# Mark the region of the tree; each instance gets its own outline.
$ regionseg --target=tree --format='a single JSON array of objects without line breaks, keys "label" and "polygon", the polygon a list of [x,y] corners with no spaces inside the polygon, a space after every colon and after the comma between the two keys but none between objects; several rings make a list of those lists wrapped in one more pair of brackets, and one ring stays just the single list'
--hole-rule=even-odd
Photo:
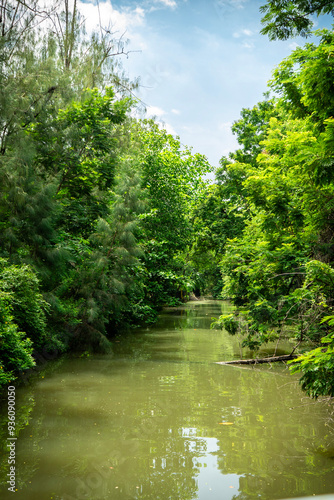
[{"label": "tree", "polygon": [[[210,185],[203,192],[197,206],[194,208],[192,220],[194,234],[191,252],[191,261],[198,274],[196,288],[203,294],[212,294],[215,298],[220,295],[222,288],[222,279],[219,264],[225,252],[228,241],[240,235],[244,227],[247,213],[242,207],[242,202],[235,193],[236,189],[236,183],[229,177],[223,166],[215,175],[220,178],[216,184]],[[224,174],[224,181],[221,180]]]},{"label": "tree", "polygon": [[[112,86],[124,95],[128,95],[138,86],[138,82],[130,80],[122,71],[122,66],[117,56],[128,56],[130,52],[125,50],[126,42],[121,35],[117,40],[111,30],[111,25],[103,26],[100,19],[100,24],[89,37],[85,30],[85,20],[80,13],[77,0],[66,0],[62,2],[63,10],[55,8],[48,14],[49,29],[44,40],[45,47],[49,47],[57,57],[62,69],[63,81],[58,84],[59,89],[64,93],[70,94],[81,92],[84,88],[88,88]],[[69,89],[64,88],[67,83]],[[96,6],[99,10],[99,1]]]},{"label": "tree", "polygon": [[190,277],[192,271],[188,266],[189,257],[188,253],[193,240],[193,231],[191,221],[192,213],[199,201],[202,192],[206,185],[203,179],[203,175],[212,169],[204,155],[192,153],[191,149],[181,146],[180,140],[167,133],[165,129],[160,129],[152,120],[140,122],[141,150],[139,155],[142,172],[142,183],[147,199],[147,209],[141,217],[142,236],[143,246],[145,250],[145,266],[147,270],[147,292],[152,302],[159,306],[166,304],[172,305],[181,298],[188,296],[194,286],[193,281]]},{"label": "tree", "polygon": [[[238,316],[243,319],[239,326],[246,335],[244,345],[255,348],[270,340],[282,338],[284,329],[289,325],[294,325],[298,341],[308,336],[314,340],[319,340],[319,336],[313,330],[323,310],[319,293],[319,277],[315,277],[314,286],[309,284],[305,285],[309,257],[319,252],[319,243],[316,236],[319,232],[322,212],[319,208],[320,200],[331,196],[332,186],[316,186],[302,161],[304,153],[315,144],[315,138],[307,123],[299,120],[288,120],[271,118],[267,135],[267,139],[263,141],[263,151],[257,158],[256,168],[249,165],[238,166],[244,170],[244,179],[242,183],[250,209],[250,217],[241,236],[227,243],[226,251],[221,263],[225,280],[224,295],[233,299],[237,306],[246,308],[247,312]],[[235,330],[234,323],[229,324],[230,318],[223,319],[223,323]],[[326,293],[328,307],[330,294]]]},{"label": "tree", "polygon": [[84,89],[97,87],[101,89],[112,85],[123,95],[129,95],[137,86],[137,82],[132,82],[123,74],[121,63],[116,57],[129,54],[124,50],[125,44],[122,38],[117,40],[110,29],[101,25],[93,34],[87,35],[85,31],[85,21],[80,14],[75,0],[71,9],[69,0],[62,2],[56,1],[48,8],[41,7],[39,0],[28,3],[20,0],[0,0],[0,154],[4,155],[8,147],[17,140],[17,136],[38,117],[39,121],[57,113],[59,108],[65,107],[71,100],[75,100]]},{"label": "tree", "polygon": [[323,131],[325,127],[324,121],[332,117],[334,112],[333,89],[333,66],[332,62],[334,37],[333,32],[326,29],[314,32],[320,39],[319,44],[308,44],[295,50],[275,68],[272,79],[269,83],[272,89],[282,97],[280,105],[294,117],[299,118],[309,118],[312,123],[317,127],[319,131]]},{"label": "tree", "polygon": [[[8,146],[9,142],[30,119],[33,115],[39,112],[41,106],[49,99],[52,92],[47,85],[40,85],[41,81],[45,84],[45,67],[38,67],[34,50],[37,43],[37,32],[39,23],[48,16],[48,12],[38,10],[38,1],[29,2],[29,7],[25,2],[10,0],[1,0],[0,5],[0,128],[0,154],[4,155]],[[35,80],[38,73],[38,81]]]},{"label": "tree", "polygon": [[108,86],[103,94],[96,89],[86,90],[83,94],[81,103],[77,101],[71,104],[64,110],[60,110],[56,119],[47,125],[43,122],[34,124],[29,128],[29,132],[36,142],[38,164],[45,170],[46,174],[57,179],[56,195],[62,206],[61,224],[64,229],[85,237],[90,233],[95,220],[105,215],[107,199],[103,199],[106,192],[112,187],[115,171],[117,140],[114,129],[114,125],[123,122],[132,102],[126,98],[122,100],[115,100],[114,90]]},{"label": "tree", "polygon": [[241,163],[249,163],[255,165],[257,156],[262,151],[262,142],[266,137],[266,133],[269,127],[269,121],[272,116],[277,116],[277,112],[275,104],[275,100],[270,98],[269,92],[264,94],[264,100],[258,103],[252,109],[242,108],[240,115],[242,117],[234,122],[231,129],[233,134],[237,136],[238,143],[243,147],[235,152],[230,154],[229,158],[234,161]]},{"label": "tree", "polygon": [[9,265],[5,259],[0,259],[0,362],[1,366],[0,373],[0,386],[16,378],[20,372],[29,369],[35,365],[33,354],[40,350],[51,351],[58,348],[61,352],[63,347],[60,341],[47,328],[47,317],[50,306],[43,298],[40,292],[40,284],[36,275],[29,266],[23,265],[19,266]]},{"label": "tree", "polygon": [[66,274],[66,284],[59,295],[65,304],[74,300],[77,308],[78,323],[74,326],[74,335],[70,345],[76,349],[92,349],[97,351],[106,350],[110,347],[107,337],[113,335],[125,326],[130,320],[132,309],[131,299],[134,288],[138,294],[134,301],[140,301],[138,286],[135,280],[137,270],[140,266],[139,258],[141,250],[136,237],[138,222],[138,215],[142,210],[142,205],[140,199],[140,180],[137,170],[132,162],[126,162],[118,172],[117,179],[109,205],[109,209],[104,218],[99,218],[96,222],[95,226],[86,243],[85,251],[78,254],[76,250],[74,254],[76,261],[75,266]]},{"label": "tree", "polygon": [[[46,10],[41,9],[38,2],[25,2],[10,0],[1,3],[0,110],[0,176],[1,190],[0,205],[1,255],[20,269],[28,263],[37,274],[39,284],[47,301],[44,327],[37,328],[39,315],[35,315],[36,327],[29,333],[33,349],[42,350],[51,342],[60,351],[74,345],[73,336],[89,322],[103,344],[106,324],[109,320],[116,286],[107,293],[105,282],[113,277],[115,284],[122,268],[123,285],[135,264],[124,269],[124,257],[119,249],[105,268],[99,268],[99,255],[108,253],[110,248],[97,248],[93,235],[105,225],[115,224],[116,228],[110,230],[118,235],[115,241],[115,248],[124,247],[124,234],[130,234],[130,225],[119,236],[119,225],[112,215],[116,209],[115,172],[119,165],[117,127],[124,119],[130,107],[130,99],[117,100],[108,82],[114,79],[122,93],[130,92],[131,84],[121,75],[120,67],[114,60],[117,54],[125,53],[122,41],[114,42],[112,33],[100,27],[100,32],[87,37],[75,0],[72,11],[67,0],[62,13],[57,4]],[[28,300],[30,291],[25,288],[21,297],[17,286],[13,292],[13,302]],[[26,325],[18,320],[13,309],[18,331],[26,332]],[[70,293],[74,290],[73,279],[77,279],[76,296]],[[85,89],[94,82],[101,88]],[[89,337],[84,342],[81,334],[81,344],[89,345]],[[87,276],[91,276],[91,282],[87,284]],[[93,346],[97,339],[91,336]]]},{"label": "tree", "polygon": [[241,147],[226,158],[221,158],[219,167],[216,171],[216,184],[207,188],[203,193],[198,205],[194,210],[193,223],[195,227],[195,238],[192,250],[192,259],[196,269],[200,270],[199,280],[201,283],[200,288],[210,290],[215,296],[219,296],[223,284],[219,264],[225,252],[228,241],[240,236],[250,215],[246,189],[244,183],[247,176],[245,167],[251,165],[256,168],[258,155],[262,149],[262,142],[267,134],[270,118],[277,115],[275,101],[269,98],[269,93],[266,93],[264,101],[258,103],[251,109],[242,109],[240,119],[233,122],[232,131],[236,136]]},{"label": "tree", "polygon": [[288,0],[269,0],[266,4],[260,7],[260,12],[264,14],[261,21],[264,26],[260,34],[268,35],[270,40],[274,40],[279,39],[284,40],[298,35],[306,37],[311,35],[311,31],[313,24],[311,17],[313,15],[334,14],[334,2],[330,0],[300,0],[296,1]]},{"label": "tree", "polygon": [[[275,341],[277,350],[280,340],[286,336],[295,342],[290,354],[301,355],[291,363],[292,371],[301,373],[301,385],[310,396],[333,395],[333,381],[331,375],[333,360],[332,316],[334,311],[333,250],[333,180],[331,168],[333,155],[331,85],[331,55],[334,46],[332,32],[322,30],[317,33],[321,38],[319,45],[309,44],[293,52],[276,70],[271,85],[282,96],[277,102],[259,144],[253,133],[245,134],[251,147],[253,143],[258,148],[256,157],[242,155],[242,150],[238,155],[241,160],[230,164],[224,159],[224,178],[232,174],[235,178],[239,199],[243,198],[249,214],[241,234],[226,243],[221,263],[224,284],[223,293],[232,299],[237,308],[234,314],[220,317],[215,324],[226,328],[231,334],[243,333],[243,345],[256,350],[264,343]],[[306,339],[316,347],[303,354],[298,350]]]},{"label": "tree", "polygon": [[0,291],[0,338],[1,342],[0,353],[0,387],[4,386],[15,380],[21,371],[32,368],[35,364],[32,354],[33,350],[33,345],[31,340],[25,337],[25,333],[19,330],[17,325],[14,321],[12,316],[10,302],[13,295]]},{"label": "tree", "polygon": [[[111,337],[128,326],[153,321],[161,305],[180,303],[194,288],[197,274],[190,260],[190,249],[194,240],[193,213],[207,187],[202,177],[212,169],[204,156],[193,152],[152,121],[135,119],[129,116],[135,101],[129,97],[136,85],[123,76],[117,55],[127,54],[123,37],[116,41],[110,27],[101,27],[90,36],[85,33],[85,23],[78,10],[79,1],[57,1],[49,8],[41,8],[40,1],[0,0],[0,258],[0,308],[3,312],[1,331],[3,351],[0,359],[5,369],[0,384],[35,364],[32,355],[53,348],[60,353],[70,348],[79,349],[109,350]],[[17,364],[10,358],[10,348],[17,354]]]}]

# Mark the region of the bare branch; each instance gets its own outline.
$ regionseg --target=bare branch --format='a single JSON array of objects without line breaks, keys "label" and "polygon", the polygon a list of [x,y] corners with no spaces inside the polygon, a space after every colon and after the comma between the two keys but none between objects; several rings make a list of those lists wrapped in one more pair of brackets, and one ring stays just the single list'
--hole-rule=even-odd
[{"label": "bare branch", "polygon": [[[23,6],[28,10],[29,10],[35,14],[37,16],[49,17],[50,14],[51,13],[45,10],[41,10],[41,11],[37,9],[37,3],[39,2],[35,2],[35,5],[36,6],[32,7],[29,5],[23,0],[16,0],[18,3],[19,4]],[[54,10],[56,7],[55,5]]]}]

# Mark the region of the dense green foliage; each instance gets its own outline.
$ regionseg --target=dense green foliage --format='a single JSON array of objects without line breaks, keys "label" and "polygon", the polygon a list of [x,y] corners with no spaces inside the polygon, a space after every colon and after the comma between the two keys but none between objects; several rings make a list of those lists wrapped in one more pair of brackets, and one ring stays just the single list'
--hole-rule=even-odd
[{"label": "dense green foliage", "polygon": [[270,40],[280,39],[285,40],[290,37],[299,35],[306,37],[310,35],[313,26],[312,15],[334,14],[334,2],[330,0],[270,0],[259,9],[264,15],[262,19],[264,26],[261,33],[269,36]]},{"label": "dense green foliage", "polygon": [[[270,86],[276,97],[266,93],[263,100],[251,109],[244,109],[232,128],[241,148],[221,160],[214,185],[202,180],[212,169],[203,155],[195,154],[151,120],[133,118],[136,102],[132,92],[137,84],[125,78],[116,57],[125,53],[122,41],[114,41],[107,29],[87,36],[75,0],[70,10],[68,0],[63,1],[63,13],[55,8],[39,10],[37,1],[28,7],[24,2],[0,0],[0,315],[0,386],[35,367],[37,359],[49,359],[70,349],[104,351],[110,348],[113,336],[127,328],[154,322],[161,306],[178,304],[196,293],[231,299],[236,307],[235,314],[221,317],[214,323],[232,334],[243,334],[243,345],[254,350],[269,342],[290,339],[292,352],[301,355],[291,363],[291,371],[300,372],[302,386],[310,396],[334,395],[333,368],[334,264],[334,169],[334,32],[327,30],[318,31],[319,42],[296,48],[274,71]],[[331,12],[333,2],[269,1],[263,8],[265,31],[271,38],[310,33],[310,15]]]},{"label": "dense green foliage", "polygon": [[183,255],[190,250],[193,241],[192,212],[206,185],[201,177],[211,169],[204,156],[193,153],[152,121],[131,118],[136,102],[131,96],[136,84],[125,78],[116,57],[125,53],[123,40],[113,40],[108,29],[87,36],[75,1],[70,4],[67,0],[46,10],[37,1],[30,5],[12,0],[0,3],[0,229],[1,386],[35,366],[37,360],[50,359],[69,349],[104,351],[109,349],[113,336],[128,327],[154,321],[161,306],[174,304],[186,299],[194,288],[195,274],[193,267],[185,265]]},{"label": "dense green foliage", "polygon": [[232,234],[220,251],[220,266],[224,283],[221,296],[232,300],[237,307],[235,314],[221,317],[214,324],[225,327],[231,334],[243,334],[243,345],[256,350],[263,344],[275,341],[277,350],[281,339],[291,339],[291,352],[301,355],[291,363],[292,372],[302,372],[301,385],[310,396],[334,395],[333,374],[333,339],[331,331],[332,322],[324,319],[333,315],[334,302],[333,203],[333,92],[332,87],[334,79],[332,56],[334,49],[334,33],[326,30],[316,32],[320,44],[306,44],[304,48],[298,48],[275,69],[270,85],[280,97],[259,104],[251,110],[243,110],[241,119],[233,126],[242,148],[231,156],[229,160],[223,159],[218,181],[223,173],[225,181],[233,177],[235,203],[243,217],[244,226],[238,235]]}]

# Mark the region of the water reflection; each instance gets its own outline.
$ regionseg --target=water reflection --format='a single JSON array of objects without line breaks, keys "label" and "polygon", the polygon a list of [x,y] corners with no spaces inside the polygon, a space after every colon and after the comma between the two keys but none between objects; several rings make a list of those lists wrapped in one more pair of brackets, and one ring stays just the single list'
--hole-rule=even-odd
[{"label": "water reflection", "polygon": [[[215,365],[214,361],[240,356],[238,339],[218,331],[209,330],[211,317],[220,315],[222,305],[213,301],[188,304],[176,310],[166,310],[154,327],[127,336],[115,343],[113,355],[66,359],[53,371],[51,365],[44,379],[40,379],[27,389],[23,387],[17,394],[17,407],[22,416],[17,451],[17,499],[100,500],[108,499],[183,500],[223,500],[274,499],[334,492],[333,461],[331,451],[334,446],[327,409],[322,405],[306,405],[297,383],[282,366],[249,368]],[[4,487],[0,498],[12,498]],[[6,458],[1,469],[4,478]]]}]

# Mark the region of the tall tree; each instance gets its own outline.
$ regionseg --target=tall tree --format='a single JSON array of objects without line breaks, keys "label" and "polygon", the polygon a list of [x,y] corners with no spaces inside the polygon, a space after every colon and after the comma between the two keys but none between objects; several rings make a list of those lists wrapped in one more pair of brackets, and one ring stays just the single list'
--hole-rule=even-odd
[{"label": "tall tree", "polygon": [[270,341],[275,341],[277,350],[279,341],[286,336],[294,340],[294,354],[305,339],[320,346],[292,362],[292,370],[301,373],[302,386],[310,396],[334,395],[331,371],[333,366],[333,284],[333,180],[332,171],[333,159],[332,79],[331,56],[334,44],[332,31],[322,30],[318,32],[320,45],[310,44],[293,52],[275,71],[271,85],[282,97],[276,101],[273,113],[260,143],[250,134],[245,138],[261,148],[254,161],[226,164],[226,171],[238,174],[238,188],[249,208],[249,216],[241,235],[227,242],[221,264],[224,281],[224,294],[231,298],[239,309],[235,314],[221,317],[216,324],[223,325],[232,335],[240,331],[244,336],[243,345],[255,349]]},{"label": "tall tree", "polygon": [[[139,82],[129,80],[122,71],[120,56],[128,56],[129,52],[126,48],[126,42],[123,37],[115,38],[110,24],[106,25],[99,24],[92,34],[87,34],[85,28],[85,20],[79,10],[77,0],[65,0],[61,4],[63,9],[58,8],[53,10],[48,17],[50,28],[47,33],[45,45],[56,48],[56,52],[65,78],[62,84],[62,92],[66,92],[65,85],[69,85],[72,91],[79,92],[86,88],[102,87],[113,85],[119,92],[129,95]],[[99,1],[96,6],[99,10]]]},{"label": "tall tree", "polygon": [[[199,200],[205,185],[203,176],[212,169],[204,155],[193,154],[191,149],[181,146],[180,140],[163,131],[152,121],[145,121],[140,124],[142,149],[139,156],[142,167],[143,185],[146,191],[148,209],[142,216],[142,223],[144,240],[144,247],[146,251],[145,263],[148,273],[147,291],[153,301],[160,305],[179,297],[186,296],[192,287],[185,269],[188,259],[187,255],[193,240],[193,231],[191,221],[192,213]],[[182,252],[186,253],[181,257]]]}]

